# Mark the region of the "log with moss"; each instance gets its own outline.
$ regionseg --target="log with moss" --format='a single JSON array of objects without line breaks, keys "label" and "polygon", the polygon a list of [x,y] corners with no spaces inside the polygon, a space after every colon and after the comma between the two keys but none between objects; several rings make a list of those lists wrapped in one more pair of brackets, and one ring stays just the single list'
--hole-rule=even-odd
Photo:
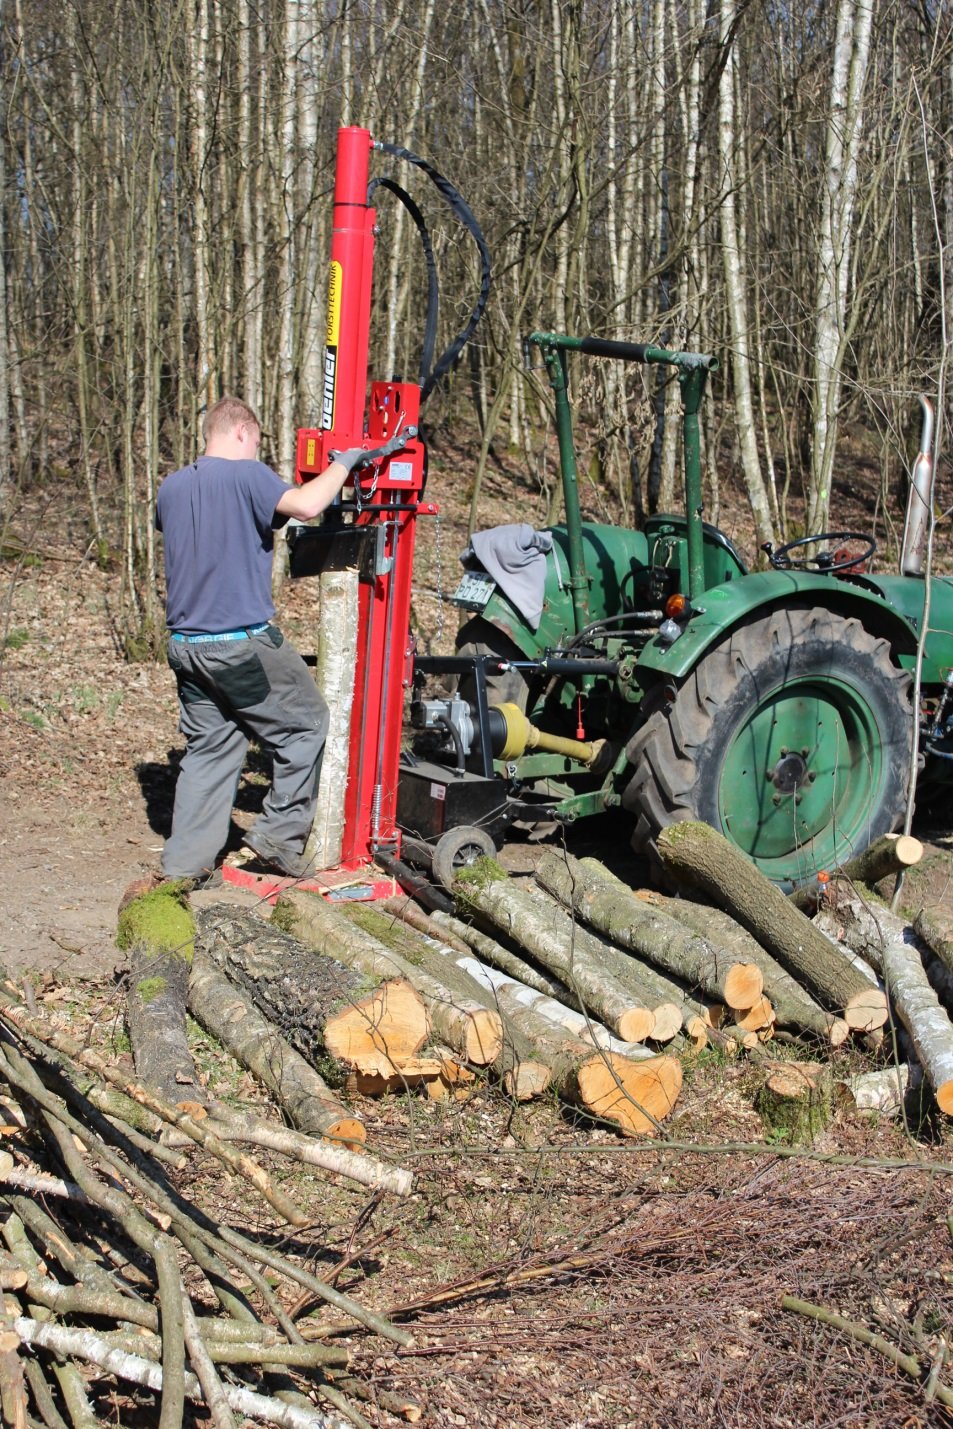
[{"label": "log with moss", "polygon": [[686,882],[698,888],[736,919],[830,1010],[840,1013],[852,1029],[865,1032],[884,1025],[887,1019],[887,998],[823,933],[722,834],[698,820],[678,822],[661,831],[656,846],[666,869],[676,882]]},{"label": "log with moss", "polygon": [[366,1072],[392,1072],[396,1064],[416,1054],[428,1039],[430,1028],[426,1008],[412,986],[403,979],[358,971],[344,962],[310,949],[287,933],[247,911],[230,906],[216,906],[200,911],[196,917],[201,951],[234,983],[248,994],[257,1007],[309,1062],[321,1064],[327,1056],[333,1064]]},{"label": "log with moss", "polygon": [[692,932],[665,910],[642,903],[606,871],[606,876],[570,856],[548,850],[541,855],[535,870],[537,880],[555,897],[617,945],[622,946],[733,1010],[753,1007],[763,995],[763,976],[758,965],[726,955],[714,941]]},{"label": "log with moss", "polygon": [[188,885],[182,881],[167,881],[124,902],[118,917],[117,946],[129,955],[126,1018],[138,1079],[168,1102],[202,1100],[187,1037],[186,1016],[189,977],[194,949],[195,927],[188,900]]},{"label": "log with moss", "polygon": [[337,1098],[322,1077],[279,1032],[275,1025],[260,1013],[249,996],[237,987],[200,953],[193,965],[189,989],[189,1005],[197,1021],[271,1092],[295,1128],[310,1135],[355,1148],[363,1145],[367,1133],[361,1120]]},{"label": "log with moss", "polygon": [[782,1135],[786,1141],[795,1144],[812,1141],[828,1124],[831,1114],[831,1089],[830,1068],[820,1062],[791,1062],[767,1063],[765,1080],[755,1098],[755,1106],[768,1132]]},{"label": "log with moss", "polygon": [[498,1058],[503,1042],[503,1027],[498,1013],[470,996],[465,988],[453,988],[445,982],[439,960],[435,963],[421,940],[412,961],[394,938],[389,946],[379,922],[371,932],[366,925],[374,920],[370,910],[358,915],[366,924],[362,927],[320,897],[298,891],[289,891],[278,900],[273,918],[308,947],[339,960],[358,973],[377,978],[397,978],[413,989],[426,1007],[437,1037],[464,1060],[479,1065],[490,1065]]}]

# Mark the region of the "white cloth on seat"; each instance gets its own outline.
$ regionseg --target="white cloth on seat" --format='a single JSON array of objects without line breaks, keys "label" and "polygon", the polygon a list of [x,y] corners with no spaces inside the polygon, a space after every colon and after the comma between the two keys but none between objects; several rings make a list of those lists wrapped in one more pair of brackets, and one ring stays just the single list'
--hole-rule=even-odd
[{"label": "white cloth on seat", "polygon": [[534,631],[538,628],[544,603],[547,553],[553,548],[553,537],[551,531],[537,531],[527,523],[511,523],[474,533],[470,545],[461,558],[465,564],[472,553]]}]

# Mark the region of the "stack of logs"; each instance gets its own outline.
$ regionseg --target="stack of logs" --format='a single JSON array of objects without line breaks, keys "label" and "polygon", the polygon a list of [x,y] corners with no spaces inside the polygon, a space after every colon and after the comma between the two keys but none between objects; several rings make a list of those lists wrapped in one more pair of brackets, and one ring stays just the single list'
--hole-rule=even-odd
[{"label": "stack of logs", "polygon": [[[299,1130],[359,1149],[365,1129],[348,1102],[351,1092],[373,1095],[419,1085],[432,1099],[468,1096],[475,1076],[490,1076],[516,1101],[549,1091],[628,1136],[656,1134],[677,1101],[684,1058],[711,1044],[732,1056],[742,1049],[761,1057],[780,1084],[792,1082],[790,1066],[771,1067],[763,1045],[775,1037],[804,1048],[810,1059],[795,1070],[795,1095],[814,1086],[819,1066],[848,1041],[877,1050],[892,1012],[907,1030],[908,1060],[921,1066],[942,1110],[953,1111],[953,1032],[934,987],[953,943],[933,936],[933,973],[893,926],[882,903],[870,923],[871,885],[914,863],[922,846],[910,838],[885,839],[820,892],[788,898],[759,874],[724,838],[703,824],[685,821],[663,832],[658,848],[678,897],[628,888],[596,860],[541,850],[532,885],[511,878],[490,859],[461,871],[455,890],[458,916],[426,912],[408,897],[377,905],[335,904],[293,888],[282,895],[268,923],[257,912],[219,906],[195,914],[196,951],[187,993],[192,1014],[271,1090]],[[157,977],[154,944],[147,938],[132,948],[133,1041],[143,1076],[149,1042],[168,1041],[161,996],[144,1003],[135,990]],[[191,1074],[166,1053],[163,1065],[179,1086]],[[845,1081],[842,1094],[862,1103],[868,1091]],[[911,962],[921,968],[920,983],[908,988]],[[825,904],[813,920],[808,899]],[[162,1038],[144,1035],[151,1018]],[[836,891],[838,926],[830,923]],[[899,1073],[889,1083],[896,1101]]]}]

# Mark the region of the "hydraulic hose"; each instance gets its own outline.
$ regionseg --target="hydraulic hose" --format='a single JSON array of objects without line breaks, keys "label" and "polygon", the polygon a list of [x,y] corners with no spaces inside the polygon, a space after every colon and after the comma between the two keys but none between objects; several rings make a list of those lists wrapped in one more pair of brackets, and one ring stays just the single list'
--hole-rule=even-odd
[{"label": "hydraulic hose", "polygon": [[424,374],[421,384],[421,402],[425,401],[435,387],[451,369],[479,323],[487,304],[490,288],[491,262],[488,248],[478,223],[469,206],[454,185],[427,161],[401,146],[381,141],[374,141],[374,148],[410,163],[422,170],[435,185],[457,218],[469,232],[477,247],[481,262],[481,278],[479,295],[467,322],[440,357],[435,366]]}]

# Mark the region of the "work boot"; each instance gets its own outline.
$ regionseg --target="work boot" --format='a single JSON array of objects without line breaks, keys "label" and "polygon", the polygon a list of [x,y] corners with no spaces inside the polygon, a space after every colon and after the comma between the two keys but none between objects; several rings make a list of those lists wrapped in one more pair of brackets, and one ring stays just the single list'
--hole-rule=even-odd
[{"label": "work boot", "polygon": [[312,870],[313,861],[304,854],[295,854],[277,847],[261,837],[256,837],[252,834],[244,836],[244,845],[260,863],[291,878],[300,878]]}]

